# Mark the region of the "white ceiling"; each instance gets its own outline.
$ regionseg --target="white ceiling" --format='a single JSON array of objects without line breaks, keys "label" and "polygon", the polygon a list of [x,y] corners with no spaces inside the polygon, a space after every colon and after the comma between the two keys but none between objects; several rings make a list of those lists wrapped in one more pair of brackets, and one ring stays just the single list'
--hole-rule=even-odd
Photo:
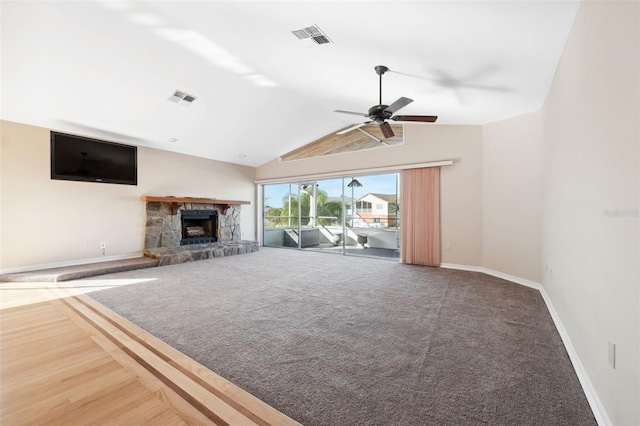
[{"label": "white ceiling", "polygon": [[[367,112],[368,108],[378,103],[378,79],[373,66],[386,64],[391,71],[383,76],[383,103],[389,104],[401,96],[415,99],[401,114],[439,115],[438,123],[412,125],[482,124],[537,110],[543,105],[579,3],[575,1],[426,1],[420,2],[382,1],[192,1],[82,1],[2,1],[1,115],[2,119],[256,167],[342,127],[360,122],[359,117],[334,113],[335,109]],[[317,23],[334,43],[321,46],[295,37],[290,31]],[[190,107],[184,107],[167,100],[177,88],[198,97]]]}]

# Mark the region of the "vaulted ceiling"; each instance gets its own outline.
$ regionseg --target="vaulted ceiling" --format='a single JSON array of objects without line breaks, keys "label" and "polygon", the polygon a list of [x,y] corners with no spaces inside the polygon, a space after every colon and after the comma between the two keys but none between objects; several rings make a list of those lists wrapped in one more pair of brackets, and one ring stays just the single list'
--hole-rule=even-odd
[{"label": "vaulted ceiling", "polygon": [[[545,99],[578,6],[579,1],[412,1],[169,1],[155,2],[125,1],[3,1],[0,5],[2,56],[0,116],[7,120],[246,165],[257,166],[347,126],[360,122],[360,117],[332,112],[336,109],[364,112],[378,103],[378,79],[373,66],[384,65],[390,68],[383,81],[383,103],[389,104],[401,96],[415,99],[401,113],[439,115],[438,123],[412,125],[483,124],[540,109]],[[310,39],[299,40],[291,31],[316,24],[332,43],[317,45]],[[177,89],[197,98],[191,104],[168,101]]]},{"label": "vaulted ceiling", "polygon": [[376,122],[371,124],[367,124],[353,131],[339,135],[333,132],[312,142],[280,156],[282,161],[290,161],[364,150],[379,148],[386,146],[398,145],[404,142],[403,131],[403,124],[390,124],[392,130],[394,135],[386,139]]}]

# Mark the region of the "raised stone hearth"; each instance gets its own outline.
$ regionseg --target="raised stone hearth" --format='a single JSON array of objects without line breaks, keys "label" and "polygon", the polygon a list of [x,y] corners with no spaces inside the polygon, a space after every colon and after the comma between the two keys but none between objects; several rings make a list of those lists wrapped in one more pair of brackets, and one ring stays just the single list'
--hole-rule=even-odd
[{"label": "raised stone hearth", "polygon": [[259,250],[259,246],[258,242],[252,241],[240,241],[238,242],[220,243],[198,244],[168,248],[145,249],[143,254],[147,257],[158,259],[158,266],[182,263],[193,261],[208,259],[254,252]]},{"label": "raised stone hearth", "polygon": [[[146,224],[144,256],[159,260],[159,265],[167,265],[253,252],[259,249],[259,242],[241,240],[241,205],[249,202],[208,199],[198,199],[167,197],[151,197],[145,196],[141,198],[146,202]],[[207,218],[202,222],[197,222],[197,218]],[[190,238],[192,234],[196,235],[196,239]]]}]

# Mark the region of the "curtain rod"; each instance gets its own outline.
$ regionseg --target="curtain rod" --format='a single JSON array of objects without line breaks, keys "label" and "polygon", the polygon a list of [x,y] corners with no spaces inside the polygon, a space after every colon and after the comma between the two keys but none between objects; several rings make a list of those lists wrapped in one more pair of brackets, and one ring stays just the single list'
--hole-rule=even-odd
[{"label": "curtain rod", "polygon": [[284,177],[268,179],[261,179],[253,181],[257,184],[274,183],[279,183],[288,182],[292,180],[307,180],[331,177],[338,177],[347,175],[351,175],[373,173],[387,171],[396,171],[408,169],[423,168],[445,166],[453,165],[453,159],[433,162],[419,163],[404,165],[389,166],[374,168],[370,168],[350,170],[332,172],[315,174]]}]

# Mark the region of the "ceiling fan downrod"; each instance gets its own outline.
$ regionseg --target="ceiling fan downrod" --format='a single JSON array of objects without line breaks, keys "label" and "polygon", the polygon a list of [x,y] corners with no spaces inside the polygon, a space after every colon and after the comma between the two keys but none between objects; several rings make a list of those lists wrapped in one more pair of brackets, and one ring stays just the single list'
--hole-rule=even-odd
[{"label": "ceiling fan downrod", "polygon": [[374,67],[374,68],[376,72],[379,76],[379,105],[382,105],[382,78],[383,74],[389,70],[389,68],[385,66],[381,65],[379,65]]}]

